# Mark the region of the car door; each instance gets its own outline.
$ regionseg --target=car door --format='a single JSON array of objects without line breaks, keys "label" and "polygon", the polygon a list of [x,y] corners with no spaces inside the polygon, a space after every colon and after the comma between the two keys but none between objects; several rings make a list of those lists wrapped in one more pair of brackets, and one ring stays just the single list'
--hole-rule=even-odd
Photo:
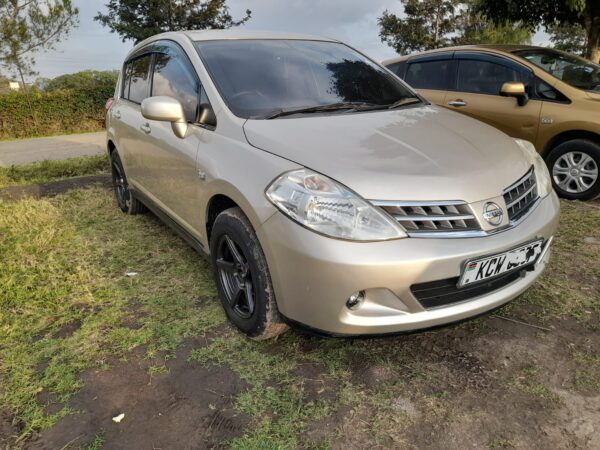
[{"label": "car door", "polygon": [[446,95],[446,106],[451,109],[473,117],[497,128],[513,137],[535,142],[538,132],[541,107],[541,102],[532,98],[521,107],[516,98],[500,96],[500,91],[504,82],[523,82],[528,90],[533,79],[533,74],[529,69],[506,58],[498,56],[473,52],[455,52],[455,58],[458,64],[455,88]]},{"label": "car door", "polygon": [[454,85],[454,78],[456,73],[455,62],[453,59],[453,52],[447,52],[430,56],[413,58],[408,61],[403,78],[405,82],[415,89],[429,101],[434,104],[444,106],[448,88]]},{"label": "car door", "polygon": [[141,163],[146,194],[168,214],[191,232],[197,228],[201,212],[189,205],[199,198],[202,181],[196,168],[196,161],[199,146],[208,130],[197,124],[198,114],[202,91],[200,80],[185,52],[176,43],[169,41],[161,41],[155,45],[155,51],[152,72],[151,96],[167,96],[179,100],[183,105],[189,125],[186,137],[182,139],[174,134],[171,123],[145,119],[147,129],[143,159]]}]

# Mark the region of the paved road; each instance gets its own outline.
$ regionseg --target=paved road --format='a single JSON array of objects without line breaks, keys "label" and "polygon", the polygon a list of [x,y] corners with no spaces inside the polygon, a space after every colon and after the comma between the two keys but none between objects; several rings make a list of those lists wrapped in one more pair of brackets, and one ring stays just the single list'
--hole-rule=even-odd
[{"label": "paved road", "polygon": [[103,153],[105,149],[106,132],[100,132],[98,133],[91,133],[59,136],[42,138],[27,139],[11,141],[0,141],[0,167],[16,164],[23,164],[43,160],[58,160],[81,156],[89,156]]}]

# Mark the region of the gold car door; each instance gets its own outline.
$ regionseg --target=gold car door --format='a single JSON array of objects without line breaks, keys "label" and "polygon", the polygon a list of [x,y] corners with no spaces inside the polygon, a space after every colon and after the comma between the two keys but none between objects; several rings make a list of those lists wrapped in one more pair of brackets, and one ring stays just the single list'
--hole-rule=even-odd
[{"label": "gold car door", "polygon": [[538,100],[527,100],[520,103],[516,98],[500,96],[500,90],[505,82],[528,82],[528,74],[517,67],[501,64],[503,58],[486,56],[479,58],[475,57],[463,58],[458,59],[458,70],[455,90],[448,92],[445,98],[446,107],[470,116],[497,128],[513,137],[535,142],[537,137],[542,102]]}]

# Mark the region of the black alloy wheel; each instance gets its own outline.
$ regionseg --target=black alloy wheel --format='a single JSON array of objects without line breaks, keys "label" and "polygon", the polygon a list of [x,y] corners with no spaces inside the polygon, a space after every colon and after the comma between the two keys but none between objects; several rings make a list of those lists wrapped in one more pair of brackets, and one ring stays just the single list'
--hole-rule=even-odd
[{"label": "black alloy wheel", "polygon": [[252,273],[249,263],[242,250],[229,235],[225,234],[220,237],[217,248],[216,263],[219,278],[224,290],[225,299],[234,313],[243,319],[249,319],[255,311],[255,300],[254,287]]}]

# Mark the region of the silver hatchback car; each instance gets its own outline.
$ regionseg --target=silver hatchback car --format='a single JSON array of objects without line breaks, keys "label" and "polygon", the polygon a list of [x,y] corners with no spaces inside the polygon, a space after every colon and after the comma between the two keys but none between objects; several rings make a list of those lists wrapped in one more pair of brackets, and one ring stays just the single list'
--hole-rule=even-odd
[{"label": "silver hatchback car", "polygon": [[169,224],[197,249],[211,258],[220,299],[228,318],[249,337],[263,339],[277,335],[292,325],[331,335],[385,334],[416,330],[463,320],[499,307],[526,290],[545,270],[560,208],[545,165],[530,142],[513,139],[491,127],[460,114],[431,105],[389,71],[341,42],[320,37],[235,31],[163,33],[138,44],[127,57],[107,118],[108,146],[118,207],[133,215],[149,209]]}]

